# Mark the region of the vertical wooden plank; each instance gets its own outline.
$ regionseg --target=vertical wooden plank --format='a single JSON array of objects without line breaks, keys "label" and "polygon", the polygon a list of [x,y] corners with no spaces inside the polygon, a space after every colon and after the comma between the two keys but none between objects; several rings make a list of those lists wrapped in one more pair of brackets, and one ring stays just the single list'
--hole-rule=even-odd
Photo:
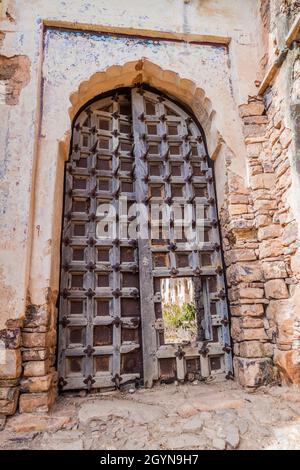
[{"label": "vertical wooden plank", "polygon": [[[121,325],[113,325],[113,351],[112,368],[113,376],[120,376],[120,358],[121,336]],[[113,122],[112,131],[115,131],[115,136],[113,133],[112,142],[112,149],[116,150],[119,145],[118,131],[119,133],[119,122],[120,106],[118,100],[113,100],[113,113],[111,113],[117,117],[113,117]],[[114,198],[112,202],[116,217],[113,222],[116,229],[115,233],[113,234],[113,238],[118,239],[119,237],[119,222],[117,221],[119,210],[119,198]],[[113,280],[112,290],[121,289],[121,275],[119,270],[114,270],[112,274]],[[120,307],[120,297],[113,297],[113,309],[112,316],[115,318],[120,318],[121,314]],[[114,244],[112,249],[113,259],[113,265],[116,265],[120,263],[120,243]],[[120,180],[117,172],[113,178],[113,185],[112,190],[113,192],[118,190],[120,185]],[[116,152],[112,157],[112,165],[113,170],[117,170],[119,166],[119,157]]]},{"label": "vertical wooden plank", "polygon": [[200,355],[200,360],[201,376],[205,378],[210,376],[208,361],[208,356]]},{"label": "vertical wooden plank", "polygon": [[204,278],[202,283],[203,295],[203,305],[204,309],[205,325],[205,340],[210,341],[212,340],[212,322],[210,308],[210,296],[208,282],[207,278]]},{"label": "vertical wooden plank", "polygon": [[176,357],[176,362],[177,376],[178,380],[183,381],[185,378],[185,373],[186,375],[185,368],[185,361],[184,357],[178,358],[180,357]]},{"label": "vertical wooden plank", "polygon": [[[141,312],[142,332],[143,354],[144,382],[146,387],[151,387],[154,380],[158,378],[158,367],[156,355],[157,343],[157,336],[155,328],[154,294],[153,289],[152,262],[152,258],[149,240],[150,239],[138,236],[139,258],[140,284],[140,298]],[[137,203],[141,210],[146,211],[142,201],[147,195],[147,186],[144,185],[142,179],[147,171],[147,163],[140,159],[146,151],[146,147],[142,142],[141,136],[145,133],[145,126],[139,118],[144,111],[144,99],[135,87],[132,91],[132,106],[133,120],[134,142],[134,149],[136,168],[136,197]],[[139,220],[140,225],[143,222]]]},{"label": "vertical wooden plank", "polygon": [[[229,316],[226,293],[225,280],[225,266],[224,266],[221,254],[220,238],[219,225],[212,227],[212,232],[213,242],[217,245],[219,245],[219,250],[215,250],[213,256],[213,264],[223,267],[223,272],[217,275],[217,285],[219,293],[224,292],[224,298],[221,297],[218,303],[218,312],[224,320],[228,320]],[[230,345],[231,343],[229,324],[222,324],[221,331],[221,339],[222,345]],[[210,180],[208,184],[208,197],[214,199],[214,202],[216,196],[214,187],[213,174],[211,168],[208,171],[209,178]],[[233,372],[232,356],[229,352],[224,354],[225,372]],[[218,220],[218,216],[216,208],[216,202],[210,206],[210,216],[211,220]]]},{"label": "vertical wooden plank", "polygon": [[[84,352],[89,346],[93,348],[94,328],[93,324],[94,316],[94,301],[93,297],[86,297],[86,306],[87,304],[86,317],[87,321],[86,328],[86,338]],[[95,115],[91,110],[90,115],[90,127],[89,140],[90,154],[88,158],[88,168],[89,170],[94,167],[95,159],[95,155],[97,152],[97,145],[98,137],[97,133],[92,133],[91,129],[98,128]],[[89,214],[96,213],[96,198],[91,195],[97,184],[96,174],[91,173],[89,177],[87,188],[87,193],[89,196],[90,200]],[[93,356],[89,353],[85,353],[85,357],[83,358],[84,366],[84,380],[93,375]],[[96,278],[94,270],[87,270],[85,276],[85,283],[84,288],[87,292],[90,288],[94,292],[96,285],[95,287]],[[96,225],[94,220],[90,220],[88,226],[89,224],[88,236],[95,239],[96,235]],[[95,259],[95,250],[94,246],[88,246],[88,254],[87,263],[94,263]],[[88,382],[87,387],[90,388],[92,384]]]}]

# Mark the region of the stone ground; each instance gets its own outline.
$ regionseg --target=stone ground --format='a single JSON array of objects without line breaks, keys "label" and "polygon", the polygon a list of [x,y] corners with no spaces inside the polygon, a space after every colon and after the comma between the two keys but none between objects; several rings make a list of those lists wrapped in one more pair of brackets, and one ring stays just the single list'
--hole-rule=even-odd
[{"label": "stone ground", "polygon": [[300,392],[290,388],[278,387],[266,387],[251,393],[242,389],[234,381],[224,383],[169,385],[127,392],[113,392],[83,396],[68,394],[59,398],[51,414],[21,414],[8,419],[4,429],[0,433],[0,449],[101,449],[105,450],[120,449],[258,449],[300,449]]}]

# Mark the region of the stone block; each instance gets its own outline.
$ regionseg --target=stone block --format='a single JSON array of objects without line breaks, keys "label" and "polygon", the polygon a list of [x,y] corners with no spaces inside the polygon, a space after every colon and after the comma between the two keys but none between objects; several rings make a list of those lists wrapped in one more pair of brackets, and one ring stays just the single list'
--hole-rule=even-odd
[{"label": "stone block", "polygon": [[226,256],[230,264],[239,261],[255,261],[257,258],[254,249],[232,249],[226,253]]},{"label": "stone block", "polygon": [[56,382],[57,378],[57,373],[55,372],[44,376],[36,377],[32,377],[25,379],[24,378],[21,382],[20,391],[24,393],[35,393],[44,392],[48,391],[55,382]]},{"label": "stone block", "polygon": [[269,215],[261,214],[257,214],[256,217],[256,225],[257,227],[261,227],[269,225],[272,221],[272,217]]},{"label": "stone block", "polygon": [[264,227],[260,227],[258,230],[258,240],[263,240],[276,238],[280,236],[282,230],[280,225],[278,224],[272,224]]},{"label": "stone block", "polygon": [[0,356],[0,379],[14,379],[19,377],[21,373],[22,368],[21,363],[22,365],[21,353],[20,349],[5,349],[0,351],[1,355]]},{"label": "stone block", "polygon": [[7,415],[12,415],[16,412],[18,401],[19,394],[19,390],[18,387],[12,387],[14,388],[10,388],[5,399],[0,398],[0,414]]},{"label": "stone block", "polygon": [[252,144],[248,144],[247,147],[247,152],[250,158],[251,157],[258,157],[260,154],[262,150],[262,144],[260,143],[254,143]]},{"label": "stone block", "polygon": [[245,328],[242,330],[241,337],[241,341],[254,341],[252,340],[266,341],[269,339],[268,338],[264,329],[265,328]]},{"label": "stone block", "polygon": [[263,272],[260,263],[250,262],[246,264],[242,264],[238,263],[230,266],[227,270],[227,277],[229,284],[235,284],[241,282],[253,282],[257,281],[258,282],[263,280]]},{"label": "stone block", "polygon": [[8,421],[7,426],[7,431],[14,433],[43,432],[45,431],[50,432],[55,432],[69,424],[73,417],[69,414],[63,414],[59,416],[40,415],[32,414],[27,414],[25,415],[17,415],[13,417]]},{"label": "stone block", "polygon": [[43,393],[35,393],[21,394],[19,402],[19,409],[20,413],[46,412],[48,412],[51,408],[54,403],[56,395],[56,390],[52,389],[48,391]]},{"label": "stone block", "polygon": [[270,299],[281,299],[288,298],[289,296],[288,290],[286,285],[283,279],[273,279],[275,280],[270,280],[265,283],[265,289],[266,297]]},{"label": "stone block", "polygon": [[47,328],[50,324],[50,322],[51,314],[49,305],[46,304],[41,306],[40,306],[32,304],[28,305],[26,310],[24,322],[24,327],[27,328],[33,328],[41,326],[46,326]]},{"label": "stone block", "polygon": [[278,318],[280,315],[282,311],[286,311],[289,307],[286,300],[270,300],[269,304],[266,309],[266,315],[268,320],[272,320],[273,321],[278,322]]},{"label": "stone block", "polygon": [[244,329],[251,328],[263,328],[264,326],[264,324],[263,319],[255,317],[239,317],[240,323],[241,321],[241,327]]},{"label": "stone block", "polygon": [[274,173],[262,173],[258,175],[251,176],[250,181],[251,188],[255,190],[260,189],[270,189],[274,187],[275,181],[275,177]]},{"label": "stone block", "polygon": [[0,342],[3,342],[6,348],[9,349],[16,349],[20,347],[21,345],[21,329],[19,328],[16,328],[12,329],[6,329],[0,330]]},{"label": "stone block", "polygon": [[17,389],[17,387],[1,387],[0,390],[0,400],[9,400],[9,401],[13,400],[14,394]]},{"label": "stone block", "polygon": [[296,222],[294,222],[287,224],[284,228],[282,238],[284,247],[285,246],[288,246],[293,243],[297,239],[298,235],[298,227]]},{"label": "stone block", "polygon": [[283,278],[287,277],[287,274],[284,261],[271,261],[267,262],[263,262],[262,264],[264,276],[266,280],[274,279]]},{"label": "stone block", "polygon": [[263,315],[264,313],[264,309],[262,304],[242,304],[244,305],[232,306],[231,307],[231,312],[232,316],[242,316],[259,317]]},{"label": "stone block", "polygon": [[263,320],[259,318],[247,317],[232,317],[231,322],[231,335],[234,340],[239,342],[244,341],[252,341],[256,340],[263,341],[267,341],[268,338],[265,331],[264,326]]},{"label": "stone block", "polygon": [[264,294],[264,289],[260,288],[242,288],[242,286],[239,290],[239,296],[240,298],[257,299],[263,298]]},{"label": "stone block", "polygon": [[266,129],[266,126],[263,124],[247,123],[247,124],[243,126],[243,130],[244,136],[245,138],[252,137],[263,137]]},{"label": "stone block", "polygon": [[244,341],[240,343],[239,344],[239,355],[246,358],[261,358],[266,356],[268,357],[272,357],[273,353],[273,347],[274,346],[269,343],[263,343],[257,340],[253,340],[255,341]]},{"label": "stone block", "polygon": [[229,194],[228,200],[229,204],[243,204],[248,205],[249,203],[249,197],[248,195],[240,194]]},{"label": "stone block", "polygon": [[286,351],[279,350],[275,347],[274,354],[274,363],[278,368],[281,376],[283,380],[287,383],[293,383],[296,385],[300,385],[300,372],[299,355],[298,351],[294,350]]},{"label": "stone block", "polygon": [[255,211],[269,211],[276,210],[277,208],[277,204],[276,200],[264,199],[256,199],[254,202],[253,206]]},{"label": "stone block", "polygon": [[255,101],[239,106],[239,112],[241,117],[243,118],[249,116],[260,116],[263,114],[264,110],[264,106],[263,102],[259,101]]},{"label": "stone block", "polygon": [[233,362],[235,374],[239,383],[243,386],[252,387],[256,387],[269,384],[274,380],[274,368],[272,360],[269,358],[261,358],[253,359],[234,357]]},{"label": "stone block", "polygon": [[33,361],[27,362],[23,364],[24,368],[23,376],[27,377],[38,376],[43,376],[47,374],[48,374],[49,369],[50,365],[50,361],[48,359],[44,361]]},{"label": "stone block", "polygon": [[23,332],[22,337],[23,342],[22,343],[24,348],[46,348],[51,346],[56,343],[55,342],[55,332],[53,331],[51,331],[46,332]]},{"label": "stone block", "polygon": [[49,354],[49,350],[47,349],[26,349],[22,348],[22,357],[24,362],[33,361],[41,361],[47,359]]},{"label": "stone block", "polygon": [[290,129],[286,128],[285,128],[281,134],[279,139],[283,149],[287,148],[289,145],[292,139],[292,135]]},{"label": "stone block", "polygon": [[248,205],[246,204],[230,204],[228,208],[229,215],[232,216],[238,215],[245,214],[248,212]]},{"label": "stone block", "polygon": [[274,240],[264,240],[260,243],[259,248],[259,255],[261,259],[274,257],[281,256],[283,252],[283,246],[280,240],[276,239],[272,239]]}]

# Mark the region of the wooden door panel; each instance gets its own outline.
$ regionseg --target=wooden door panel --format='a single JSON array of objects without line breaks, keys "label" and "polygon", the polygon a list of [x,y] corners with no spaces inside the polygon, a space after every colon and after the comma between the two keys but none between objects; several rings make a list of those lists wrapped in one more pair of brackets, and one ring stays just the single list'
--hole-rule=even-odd
[{"label": "wooden door panel", "polygon": [[[144,383],[149,386],[156,380],[166,381],[225,376],[232,373],[230,340],[228,326],[228,316],[220,244],[212,170],[209,166],[208,158],[201,129],[190,116],[174,103],[160,95],[141,89],[137,89],[132,91],[136,167],[138,172],[137,200],[146,206],[153,234],[146,239],[139,239],[140,267],[140,275],[143,279],[141,290],[141,310],[143,330],[146,334],[143,341],[144,361]],[[167,341],[166,323],[163,317],[162,299],[166,296],[166,285],[161,289],[162,281],[174,280],[189,279],[194,290],[193,307],[195,311],[195,326],[197,330],[194,341],[177,342]],[[165,222],[160,220],[159,216],[154,217],[152,207],[159,204],[165,213]],[[184,207],[189,215],[185,221]],[[192,233],[196,237],[190,240]]]},{"label": "wooden door panel", "polygon": [[[71,151],[65,174],[65,191],[60,292],[58,364],[61,390],[120,387],[127,382],[142,379],[147,387],[155,381],[189,380],[230,375],[232,370],[228,317],[213,178],[201,128],[181,107],[157,93],[136,88],[95,101],[81,112],[74,125]],[[195,337],[182,341],[177,331],[185,333],[186,319],[170,333],[166,320],[166,302],[174,299],[175,289],[178,295],[189,295],[189,307],[186,311]]]},{"label": "wooden door panel", "polygon": [[121,208],[122,200],[125,195],[131,202],[135,201],[133,175],[134,165],[132,133],[131,96],[127,93],[109,97],[94,103],[82,112],[75,123],[70,160],[66,169],[65,215],[63,229],[59,337],[59,358],[60,388],[65,389],[81,389],[117,387],[128,381],[142,378],[142,370],[139,290],[138,255],[136,240],[123,237],[119,227],[122,222]]}]

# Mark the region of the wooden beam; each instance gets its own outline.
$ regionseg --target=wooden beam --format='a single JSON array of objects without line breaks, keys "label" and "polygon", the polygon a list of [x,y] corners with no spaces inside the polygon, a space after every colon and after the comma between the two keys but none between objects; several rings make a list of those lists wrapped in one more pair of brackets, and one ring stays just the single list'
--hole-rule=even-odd
[{"label": "wooden beam", "polygon": [[296,18],[291,27],[286,37],[285,42],[285,48],[281,50],[280,54],[267,71],[264,78],[261,83],[258,91],[258,95],[262,95],[266,90],[273,80],[277,74],[287,55],[288,51],[291,47],[293,42],[296,41],[300,31],[300,13]]},{"label": "wooden beam", "polygon": [[172,31],[156,30],[140,28],[133,28],[114,26],[81,23],[55,20],[45,19],[43,21],[45,28],[68,30],[84,31],[92,33],[103,34],[117,36],[131,37],[139,39],[145,39],[163,41],[180,42],[194,44],[199,44],[215,46],[228,46],[232,38],[225,36],[211,35],[194,33],[174,32]]}]

